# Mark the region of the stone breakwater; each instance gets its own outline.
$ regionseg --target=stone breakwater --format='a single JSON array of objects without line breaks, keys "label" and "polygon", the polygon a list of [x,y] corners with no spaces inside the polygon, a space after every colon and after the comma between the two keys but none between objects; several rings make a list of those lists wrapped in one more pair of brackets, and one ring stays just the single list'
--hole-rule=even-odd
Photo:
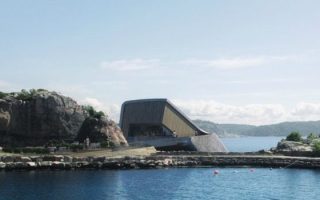
[{"label": "stone breakwater", "polygon": [[304,168],[320,169],[320,158],[300,157],[277,156],[263,155],[184,155],[166,155],[156,154],[151,156],[141,156],[116,158],[100,157],[75,157],[59,155],[39,156],[4,156],[0,157],[0,170],[24,170],[47,169],[59,169],[63,170],[78,169],[149,169],[175,167],[254,167],[261,167]]}]

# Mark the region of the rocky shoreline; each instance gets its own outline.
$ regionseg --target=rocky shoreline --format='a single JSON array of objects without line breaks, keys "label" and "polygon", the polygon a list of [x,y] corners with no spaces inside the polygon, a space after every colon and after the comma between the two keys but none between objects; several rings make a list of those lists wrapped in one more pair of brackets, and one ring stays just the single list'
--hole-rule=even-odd
[{"label": "rocky shoreline", "polygon": [[171,153],[159,153],[149,156],[120,157],[116,158],[104,157],[74,157],[62,155],[29,156],[4,156],[0,157],[0,170],[39,170],[43,169],[60,170],[87,169],[104,169],[108,170],[133,169],[152,169],[178,167],[257,167],[280,168],[295,168],[316,169],[320,169],[320,158],[304,157],[296,157],[276,155],[232,154],[197,154],[185,152],[186,153]]}]

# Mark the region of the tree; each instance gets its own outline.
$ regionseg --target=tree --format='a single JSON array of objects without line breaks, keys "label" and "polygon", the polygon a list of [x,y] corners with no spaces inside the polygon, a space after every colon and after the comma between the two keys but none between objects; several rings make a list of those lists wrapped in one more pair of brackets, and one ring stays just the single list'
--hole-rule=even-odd
[{"label": "tree", "polygon": [[85,105],[84,107],[83,105],[84,110],[88,112],[89,116],[97,119],[101,119],[104,115],[105,116],[104,112],[101,111],[97,112],[93,107],[89,105]]},{"label": "tree", "polygon": [[298,142],[302,141],[302,138],[300,133],[298,132],[293,132],[289,134],[286,139],[288,141],[293,141]]}]

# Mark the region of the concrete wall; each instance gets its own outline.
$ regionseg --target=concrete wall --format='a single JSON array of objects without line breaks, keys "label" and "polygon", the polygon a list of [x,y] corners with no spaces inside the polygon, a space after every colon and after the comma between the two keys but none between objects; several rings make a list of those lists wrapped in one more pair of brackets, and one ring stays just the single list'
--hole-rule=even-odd
[{"label": "concrete wall", "polygon": [[120,125],[125,137],[128,137],[128,133],[130,124],[161,124],[165,105],[165,101],[149,101],[151,102],[145,101],[147,102],[137,102],[133,104],[129,103],[122,106],[121,116],[121,120]]},{"label": "concrete wall", "polygon": [[[164,150],[175,150],[175,149],[196,151],[211,152],[225,152],[226,149],[217,136],[214,134],[207,135],[208,133],[200,129],[186,116],[182,112],[166,99],[149,99],[145,100],[137,100],[125,102],[122,107],[120,125],[125,136],[128,140],[130,144],[135,143],[145,145],[152,145]],[[148,136],[144,138],[137,134],[133,137],[128,138],[129,132],[130,124],[141,125],[159,125],[176,132],[177,138],[173,137],[169,134],[163,138],[161,137],[155,137],[155,138]],[[201,135],[196,136],[196,133]]]},{"label": "concrete wall", "polygon": [[164,112],[162,123],[168,128],[173,131],[176,131],[176,133],[178,137],[195,136],[196,129],[195,129],[182,117],[171,107],[167,104],[165,107]]},{"label": "concrete wall", "polygon": [[134,140],[134,139],[130,141],[130,145],[137,146],[143,146],[145,145],[150,146],[154,146],[156,149],[168,151],[173,150],[177,151],[182,150],[186,151],[209,152],[226,152],[227,150],[223,144],[218,137],[214,134],[210,135],[208,135],[188,137],[168,138],[162,137],[155,137],[151,138],[149,137],[145,138],[141,138],[141,137],[136,140]]},{"label": "concrete wall", "polygon": [[191,137],[191,143],[198,152],[226,152],[227,150],[216,134],[212,134],[208,135]]}]

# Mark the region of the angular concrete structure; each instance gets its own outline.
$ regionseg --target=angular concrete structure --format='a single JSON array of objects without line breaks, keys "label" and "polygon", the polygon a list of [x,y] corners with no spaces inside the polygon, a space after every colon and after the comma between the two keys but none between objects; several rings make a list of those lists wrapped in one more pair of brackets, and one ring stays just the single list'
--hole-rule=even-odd
[{"label": "angular concrete structure", "polygon": [[129,143],[137,145],[151,145],[160,150],[186,150],[206,152],[225,152],[226,149],[215,133],[208,133],[198,127],[185,115],[167,99],[144,99],[140,100],[127,101],[122,105],[120,121],[120,125],[124,135],[127,139]]}]

